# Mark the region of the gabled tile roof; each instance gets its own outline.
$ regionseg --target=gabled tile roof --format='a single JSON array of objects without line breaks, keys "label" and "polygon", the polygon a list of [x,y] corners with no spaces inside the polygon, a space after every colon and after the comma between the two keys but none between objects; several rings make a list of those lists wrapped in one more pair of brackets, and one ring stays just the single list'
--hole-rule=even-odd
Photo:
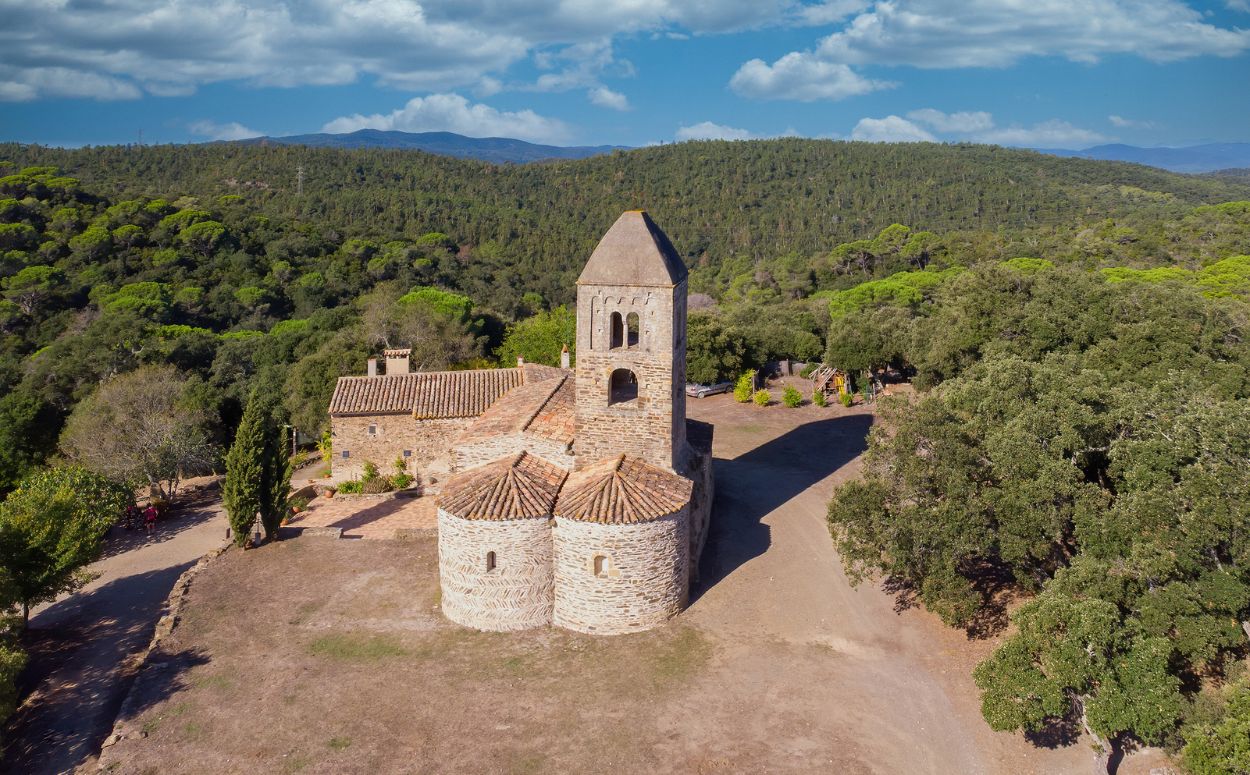
[{"label": "gabled tile roof", "polygon": [[478,416],[509,390],[523,383],[525,377],[523,369],[515,368],[415,373],[369,377],[340,377],[328,408],[331,415],[360,415],[412,413],[417,419],[461,418]]},{"label": "gabled tile roof", "polygon": [[359,376],[340,377],[329,405],[329,415],[341,415],[404,414],[411,412],[420,384],[420,374],[412,373],[403,375]]},{"label": "gabled tile roof", "polygon": [[523,382],[523,369],[514,368],[421,373],[417,375],[423,379],[417,391],[412,411],[415,419],[459,418],[479,416],[505,393]]},{"label": "gabled tile roof", "polygon": [[549,517],[566,476],[566,471],[535,456],[522,452],[453,476],[444,486],[439,497],[439,507],[453,515],[465,519],[494,521]]},{"label": "gabled tile roof", "polygon": [[531,433],[539,437],[565,444],[572,444],[574,428],[573,377],[565,372],[560,372],[559,378],[530,383],[512,389],[478,417],[460,437],[457,443],[465,443],[515,433]]},{"label": "gabled tile roof", "polygon": [[651,521],[676,512],[688,503],[691,497],[693,484],[690,480],[626,455],[620,455],[599,462],[570,476],[555,507],[554,516],[573,520],[609,524],[627,524]]}]

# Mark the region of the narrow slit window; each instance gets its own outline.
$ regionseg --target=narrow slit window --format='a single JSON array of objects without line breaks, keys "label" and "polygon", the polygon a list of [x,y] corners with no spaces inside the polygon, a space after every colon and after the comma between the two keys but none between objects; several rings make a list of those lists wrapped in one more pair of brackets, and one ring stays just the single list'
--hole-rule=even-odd
[{"label": "narrow slit window", "polygon": [[486,553],[486,571],[491,572],[495,570],[497,566],[496,554],[493,550]]}]

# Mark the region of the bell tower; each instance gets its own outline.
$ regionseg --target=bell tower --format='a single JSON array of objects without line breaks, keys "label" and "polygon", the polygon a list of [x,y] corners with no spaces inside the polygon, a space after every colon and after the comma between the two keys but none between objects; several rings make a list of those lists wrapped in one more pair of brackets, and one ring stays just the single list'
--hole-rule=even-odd
[{"label": "bell tower", "polygon": [[674,472],[681,466],[685,448],[685,382],[687,270],[668,238],[643,210],[624,212],[597,245],[577,282],[576,385],[576,451],[578,468],[624,452]]}]

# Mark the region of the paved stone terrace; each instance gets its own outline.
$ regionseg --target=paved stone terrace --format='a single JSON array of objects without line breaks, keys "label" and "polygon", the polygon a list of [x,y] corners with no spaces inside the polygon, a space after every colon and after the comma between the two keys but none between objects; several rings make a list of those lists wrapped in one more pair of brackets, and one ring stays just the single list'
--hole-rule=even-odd
[{"label": "paved stone terrace", "polygon": [[437,530],[436,498],[432,495],[421,497],[408,497],[388,495],[370,496],[347,496],[337,495],[332,498],[320,497],[314,499],[307,508],[289,522],[286,527],[299,529],[322,528],[342,528],[342,538],[397,539],[397,530]]}]

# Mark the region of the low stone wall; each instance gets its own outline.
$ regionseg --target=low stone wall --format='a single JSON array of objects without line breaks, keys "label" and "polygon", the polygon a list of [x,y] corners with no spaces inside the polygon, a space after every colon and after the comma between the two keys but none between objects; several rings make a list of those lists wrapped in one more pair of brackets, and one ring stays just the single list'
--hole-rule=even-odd
[{"label": "low stone wall", "polygon": [[[416,420],[409,414],[360,416],[335,416],[331,418],[333,452],[332,471],[336,481],[360,477],[366,460],[373,462],[384,475],[395,472],[394,462],[401,458],[407,461],[407,471],[426,478],[446,475],[452,468],[451,444],[453,440],[472,422],[472,418]],[[375,425],[375,433],[370,435],[367,428]],[[411,456],[403,457],[404,450],[411,451]],[[349,452],[349,458],[342,458],[343,452]]]},{"label": "low stone wall", "polygon": [[522,451],[528,452],[566,470],[572,470],[575,460],[567,445],[523,433],[513,433],[461,444],[453,450],[454,470],[461,471],[476,467]]},{"label": "low stone wall", "polygon": [[552,620],[556,625],[580,632],[595,634],[616,634],[641,631],[660,625],[681,611],[689,599],[689,510],[684,509],[659,520],[631,525],[612,525],[582,522],[557,518],[554,532],[555,598]]},{"label": "low stone wall", "polygon": [[[504,631],[543,626],[551,623],[553,599],[552,531],[548,519],[533,519],[494,521],[461,519],[440,508],[438,512],[438,540],[442,611],[453,622],[481,630]],[[488,555],[494,552],[494,568],[489,568]]]}]

